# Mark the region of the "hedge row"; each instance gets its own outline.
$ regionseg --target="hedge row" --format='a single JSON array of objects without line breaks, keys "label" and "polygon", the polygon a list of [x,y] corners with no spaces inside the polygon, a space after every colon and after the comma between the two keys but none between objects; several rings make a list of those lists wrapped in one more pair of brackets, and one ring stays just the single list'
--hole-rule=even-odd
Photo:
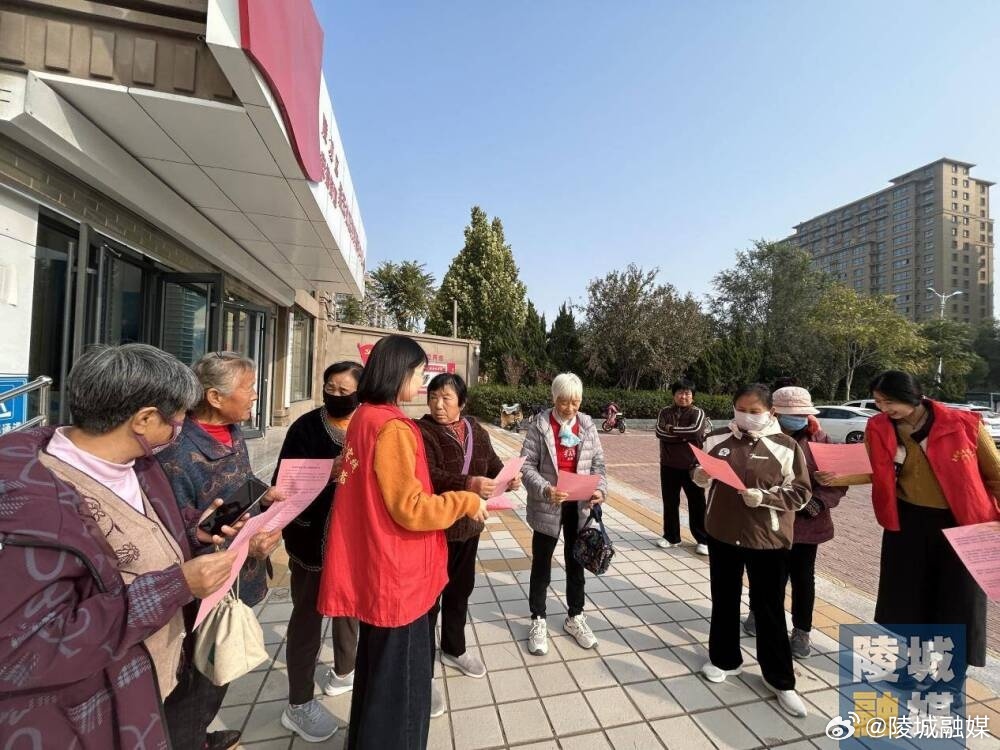
[{"label": "hedge row", "polygon": [[[488,422],[498,421],[502,404],[520,403],[525,412],[530,405],[551,406],[551,392],[549,386],[516,386],[485,384],[479,384],[470,388],[466,412]],[[585,387],[580,411],[595,417],[600,416],[602,408],[611,401],[617,403],[626,416],[637,419],[655,419],[662,408],[673,402],[670,391],[631,391],[607,388]],[[726,419],[732,415],[732,398],[726,395],[696,394],[695,403],[706,411],[711,419]]]}]

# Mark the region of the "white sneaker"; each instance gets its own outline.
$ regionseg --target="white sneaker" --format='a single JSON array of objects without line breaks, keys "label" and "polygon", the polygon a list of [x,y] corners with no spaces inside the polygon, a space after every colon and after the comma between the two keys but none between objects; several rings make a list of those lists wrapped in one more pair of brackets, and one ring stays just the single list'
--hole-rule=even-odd
[{"label": "white sneaker", "polygon": [[581,614],[571,617],[567,617],[564,623],[564,628],[565,632],[574,637],[581,648],[588,649],[594,648],[597,644],[597,639],[587,624],[585,616]]},{"label": "white sneaker", "polygon": [[709,555],[709,549],[707,544],[697,544],[695,551],[699,555],[705,556]]},{"label": "white sneaker", "polygon": [[656,542],[656,546],[662,549],[667,549],[671,547],[671,543],[666,540],[667,539],[660,537]]},{"label": "white sneaker", "polygon": [[446,708],[444,696],[439,687],[437,682],[432,682],[431,718],[439,717],[445,713]]},{"label": "white sneaker", "polygon": [[287,729],[297,734],[306,742],[315,743],[323,742],[333,736],[338,730],[337,720],[318,700],[314,699],[305,704],[299,705],[288,705],[284,710],[281,716],[281,724]]},{"label": "white sneaker", "polygon": [[545,618],[536,618],[531,621],[528,640],[528,649],[530,654],[537,655],[546,655],[548,650],[547,625]]},{"label": "white sneaker", "polygon": [[793,690],[780,690],[769,684],[767,680],[763,680],[765,686],[777,696],[778,702],[782,709],[787,713],[792,716],[803,718],[808,715],[807,708],[800,696]]},{"label": "white sneaker", "polygon": [[742,673],[742,667],[730,670],[724,670],[714,665],[711,661],[706,661],[701,670],[702,675],[709,681],[715,683],[721,683],[725,681],[728,676],[736,676]]},{"label": "white sneaker", "polygon": [[354,674],[353,670],[345,676],[338,676],[333,668],[330,668],[326,674],[323,686],[323,692],[329,696],[337,696],[349,692],[353,690]]}]

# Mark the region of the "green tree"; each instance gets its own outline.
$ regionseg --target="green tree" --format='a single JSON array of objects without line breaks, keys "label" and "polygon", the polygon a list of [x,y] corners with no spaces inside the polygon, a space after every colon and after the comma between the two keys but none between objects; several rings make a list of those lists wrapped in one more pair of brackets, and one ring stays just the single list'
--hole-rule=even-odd
[{"label": "green tree", "polygon": [[645,381],[662,388],[686,370],[699,355],[707,340],[708,322],[691,294],[681,297],[671,284],[656,284],[658,269],[647,271],[631,263],[624,271],[614,271],[589,283],[585,325],[582,338],[582,352],[588,369],[600,378],[628,389],[636,389]]},{"label": "green tree", "polygon": [[828,277],[814,269],[809,255],[792,244],[759,240],[750,250],[738,252],[735,266],[716,275],[713,280],[714,293],[709,297],[710,310],[717,324],[720,337],[739,341],[738,350],[748,346],[760,354],[761,370],[749,379],[769,382],[777,376],[794,375],[807,387],[818,386],[826,377],[825,361],[829,354],[823,341],[812,336],[806,324],[819,299],[831,283]]},{"label": "green tree", "polygon": [[994,318],[990,318],[981,322],[975,331],[973,342],[973,349],[983,362],[972,371],[976,374],[970,381],[970,385],[974,388],[989,391],[995,391],[1000,389],[1000,323]]},{"label": "green tree", "polygon": [[528,380],[535,383],[548,381],[552,369],[546,348],[547,327],[544,316],[539,315],[533,303],[529,300],[527,306],[525,319],[522,329],[519,349],[527,370]]},{"label": "green tree", "polygon": [[506,242],[501,220],[495,217],[491,222],[479,205],[471,209],[471,221],[464,231],[465,245],[452,262],[443,279],[427,319],[427,331],[439,335],[452,335],[452,313],[453,299],[458,301],[458,334],[464,338],[479,339],[481,348],[481,371],[489,377],[501,377],[503,372],[502,355],[515,353],[520,357],[519,340],[526,313],[526,286],[521,282],[511,247]]},{"label": "green tree", "polygon": [[730,394],[743,385],[758,380],[762,365],[762,354],[759,348],[749,340],[744,331],[735,331],[725,336],[715,335],[704,348],[687,373],[701,392]]},{"label": "green tree", "polygon": [[571,308],[568,304],[564,303],[560,307],[557,315],[548,334],[547,349],[548,356],[554,368],[560,372],[578,371],[581,367],[581,351],[580,338],[575,318]]},{"label": "green tree", "polygon": [[424,264],[413,261],[405,261],[398,263],[391,261],[383,261],[370,275],[370,292],[372,297],[378,300],[398,330],[407,331],[415,331],[420,321],[426,317],[435,294],[434,276],[426,271]]},{"label": "green tree", "polygon": [[339,300],[337,306],[337,317],[338,321],[348,324],[361,325],[366,323],[365,309],[363,303],[357,298],[352,295],[348,295]]},{"label": "green tree", "polygon": [[823,340],[832,357],[824,363],[831,373],[834,386],[842,380],[844,384],[844,399],[850,400],[855,375],[859,370],[873,367],[901,369],[915,371],[924,352],[925,342],[919,334],[916,325],[895,311],[892,296],[862,295],[840,284],[833,284],[824,293],[813,310],[807,325],[810,334]]},{"label": "green tree", "polygon": [[[981,358],[973,349],[973,331],[969,325],[949,319],[938,319],[923,323],[920,327],[920,333],[926,343],[926,355],[925,366],[920,374],[923,383],[939,398],[946,401],[964,401],[968,389],[967,376],[984,363]],[[939,383],[938,374],[939,361],[941,365],[941,377]]]}]

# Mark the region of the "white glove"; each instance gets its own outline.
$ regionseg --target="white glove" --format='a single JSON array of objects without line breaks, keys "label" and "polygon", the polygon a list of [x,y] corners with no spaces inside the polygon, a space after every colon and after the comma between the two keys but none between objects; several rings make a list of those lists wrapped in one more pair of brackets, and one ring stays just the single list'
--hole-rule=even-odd
[{"label": "white glove", "polygon": [[740,493],[744,502],[748,507],[753,508],[759,507],[763,501],[763,493],[761,490],[754,488],[749,488]]},{"label": "white glove", "polygon": [[707,489],[711,482],[711,476],[699,466],[696,466],[692,472],[692,479],[695,484],[703,489]]}]

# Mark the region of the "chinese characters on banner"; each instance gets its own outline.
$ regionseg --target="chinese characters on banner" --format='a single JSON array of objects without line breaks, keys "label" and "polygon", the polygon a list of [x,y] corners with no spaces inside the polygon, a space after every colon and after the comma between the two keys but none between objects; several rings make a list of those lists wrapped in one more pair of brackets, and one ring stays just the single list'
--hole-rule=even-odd
[{"label": "chinese characters on banner", "polygon": [[353,212],[344,189],[343,182],[340,178],[340,156],[337,152],[336,142],[331,133],[329,123],[324,112],[321,122],[321,152],[323,159],[323,182],[333,203],[338,209],[343,217],[353,248],[363,269],[365,261],[365,256],[358,230],[354,220]]},{"label": "chinese characters on banner", "polygon": [[436,354],[428,354],[428,363],[425,368],[423,385],[419,392],[426,395],[429,382],[437,375],[443,373],[448,373],[455,374],[458,370],[455,362],[446,362],[444,355]]},{"label": "chinese characters on banner", "polygon": [[944,625],[892,625],[892,632],[878,625],[854,624],[840,627],[840,715],[832,719],[826,729],[827,736],[841,741],[841,747],[862,748],[897,747],[899,739],[915,739],[919,748],[954,747],[954,742],[987,735],[989,729],[986,717],[966,717],[965,679],[966,659],[964,626]]}]

